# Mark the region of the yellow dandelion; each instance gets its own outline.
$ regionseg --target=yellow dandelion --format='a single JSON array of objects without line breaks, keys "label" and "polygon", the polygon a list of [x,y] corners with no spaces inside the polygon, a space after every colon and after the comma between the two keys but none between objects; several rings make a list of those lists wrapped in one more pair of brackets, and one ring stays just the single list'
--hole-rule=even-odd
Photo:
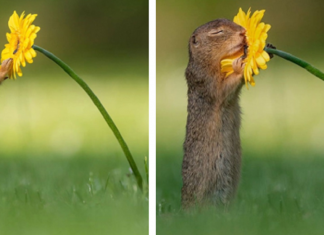
[{"label": "yellow dandelion", "polygon": [[[267,67],[266,63],[271,59],[268,54],[264,49],[266,45],[266,40],[268,36],[267,32],[268,32],[271,26],[262,22],[261,21],[264,15],[265,10],[255,11],[250,18],[251,13],[250,8],[246,14],[240,7],[239,12],[235,17],[233,21],[237,24],[240,25],[246,29],[246,40],[247,46],[246,57],[244,60],[245,63],[244,74],[245,83],[249,82],[253,87],[255,84],[252,74],[259,75],[259,69],[266,69]],[[222,71],[226,73],[226,76],[229,76],[233,71],[232,67],[232,63],[235,58],[227,58],[221,61]]]},{"label": "yellow dandelion", "polygon": [[10,18],[8,23],[10,31],[11,32],[6,34],[8,42],[3,50],[1,54],[1,63],[6,60],[11,58],[12,60],[11,66],[9,69],[8,74],[9,78],[13,78],[16,79],[16,73],[18,76],[22,76],[21,65],[24,67],[26,66],[26,61],[29,63],[33,63],[33,58],[36,57],[36,51],[32,48],[35,39],[37,35],[36,34],[41,28],[32,24],[38,14],[28,14],[24,19],[25,13],[23,12],[19,18],[15,10],[13,14]]}]

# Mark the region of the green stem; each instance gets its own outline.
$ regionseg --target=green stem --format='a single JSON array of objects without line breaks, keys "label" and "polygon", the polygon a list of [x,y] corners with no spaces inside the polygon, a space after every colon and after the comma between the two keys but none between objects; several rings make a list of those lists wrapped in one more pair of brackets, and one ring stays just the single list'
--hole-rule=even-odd
[{"label": "green stem", "polygon": [[265,47],[265,49],[264,50],[269,53],[274,54],[281,57],[298,65],[304,68],[311,73],[324,81],[324,73],[322,72],[318,69],[308,63],[303,60],[283,51],[275,49],[269,47]]},{"label": "green stem", "polygon": [[132,156],[127,145],[114,122],[97,97],[89,87],[71,68],[65,63],[53,54],[42,48],[33,44],[34,49],[42,53],[57,64],[80,85],[83,89],[88,95],[96,106],[102,115],[108,125],[113,132],[121,147],[136,178],[138,185],[142,192],[143,188],[142,181],[142,177]]}]

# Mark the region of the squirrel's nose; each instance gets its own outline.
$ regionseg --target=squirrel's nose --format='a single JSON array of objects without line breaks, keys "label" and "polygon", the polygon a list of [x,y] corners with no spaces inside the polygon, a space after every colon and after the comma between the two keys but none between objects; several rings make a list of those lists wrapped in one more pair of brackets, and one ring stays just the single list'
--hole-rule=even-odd
[{"label": "squirrel's nose", "polygon": [[241,36],[245,36],[246,32],[246,29],[243,29],[240,33]]}]

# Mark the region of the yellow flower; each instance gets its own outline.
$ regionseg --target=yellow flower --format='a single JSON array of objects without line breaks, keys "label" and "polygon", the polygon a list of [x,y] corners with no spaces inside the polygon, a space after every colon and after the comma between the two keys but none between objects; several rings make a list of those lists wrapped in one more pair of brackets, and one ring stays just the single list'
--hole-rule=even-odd
[{"label": "yellow flower", "polygon": [[1,62],[11,58],[13,59],[11,65],[11,67],[8,72],[9,78],[16,78],[16,73],[20,76],[22,76],[21,65],[24,67],[26,66],[26,61],[29,63],[33,63],[33,59],[36,55],[35,51],[32,47],[34,43],[34,39],[37,37],[36,33],[41,29],[32,24],[38,14],[29,14],[25,17],[24,11],[19,18],[15,10],[13,14],[10,18],[8,24],[10,29],[10,33],[7,33],[6,36],[9,43],[5,45],[5,50],[4,48],[1,54]]},{"label": "yellow flower", "polygon": [[[268,36],[267,32],[268,32],[271,26],[260,21],[262,20],[265,10],[255,11],[250,18],[251,11],[249,9],[246,15],[240,7],[239,12],[235,17],[233,21],[237,24],[240,25],[246,29],[246,42],[248,47],[247,50],[246,57],[244,60],[245,64],[244,73],[245,83],[249,82],[253,87],[255,84],[253,77],[253,72],[255,75],[259,74],[259,69],[266,69],[267,67],[266,63],[271,59],[268,54],[264,49],[266,45],[266,40]],[[226,77],[233,73],[232,63],[235,58],[227,58],[221,61],[222,71],[226,73]]]}]

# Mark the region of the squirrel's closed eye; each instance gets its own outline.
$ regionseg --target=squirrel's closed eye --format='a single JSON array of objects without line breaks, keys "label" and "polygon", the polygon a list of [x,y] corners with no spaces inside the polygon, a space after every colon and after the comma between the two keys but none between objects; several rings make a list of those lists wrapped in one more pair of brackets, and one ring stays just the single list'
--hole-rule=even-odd
[{"label": "squirrel's closed eye", "polygon": [[224,33],[223,32],[223,30],[218,30],[220,29],[216,30],[213,30],[208,33],[212,36],[217,35]]}]

